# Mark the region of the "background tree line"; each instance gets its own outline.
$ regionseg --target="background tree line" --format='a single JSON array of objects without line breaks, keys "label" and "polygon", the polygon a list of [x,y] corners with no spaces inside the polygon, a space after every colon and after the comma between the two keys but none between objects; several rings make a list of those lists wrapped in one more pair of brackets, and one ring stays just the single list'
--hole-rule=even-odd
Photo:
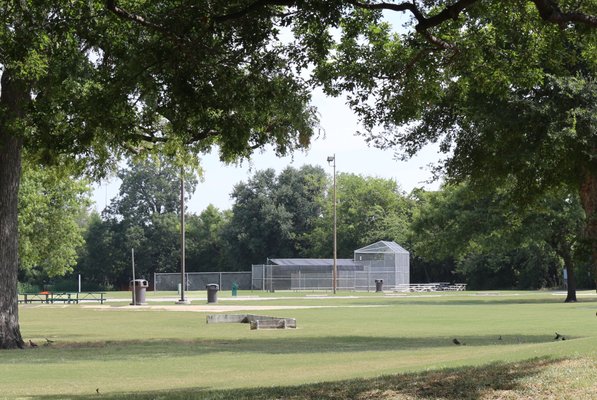
[{"label": "background tree line", "polygon": [[[592,287],[589,246],[581,238],[584,216],[578,196],[563,189],[554,191],[523,208],[514,207],[507,186],[488,194],[475,191],[469,184],[445,185],[438,191],[415,190],[407,194],[392,180],[341,173],[337,175],[338,257],[352,258],[354,250],[379,240],[395,240],[411,252],[411,281],[416,282],[465,282],[473,289],[536,289],[562,286],[564,268],[572,285],[576,280],[580,287]],[[109,289],[126,287],[130,278],[131,248],[135,248],[137,274],[150,279],[154,272],[178,272],[180,268],[180,169],[172,165],[162,156],[141,162],[131,162],[117,173],[122,182],[119,193],[101,213],[86,211],[89,204],[87,183],[75,180],[54,180],[48,170],[25,174],[22,204],[27,215],[37,214],[40,218],[22,218],[29,223],[23,226],[21,281],[41,286],[50,283],[74,287],[77,274],[82,274],[86,289]],[[186,213],[187,271],[241,271],[274,257],[332,258],[333,179],[320,167],[306,165],[299,168],[289,167],[277,174],[271,169],[256,171],[248,181],[238,183],[231,194],[233,205],[230,210],[221,210],[211,205],[198,214]],[[29,210],[34,204],[38,208],[50,203],[60,212],[61,225],[56,225],[56,212]],[[186,172],[185,192],[189,197],[195,189],[198,180]],[[57,182],[62,201],[51,200],[52,186],[48,182]],[[44,179],[43,194],[38,189],[40,179]],[[45,234],[48,239],[40,239],[45,233],[57,231],[60,235]],[[44,249],[56,249],[42,257]],[[48,201],[39,203],[40,195]]]}]

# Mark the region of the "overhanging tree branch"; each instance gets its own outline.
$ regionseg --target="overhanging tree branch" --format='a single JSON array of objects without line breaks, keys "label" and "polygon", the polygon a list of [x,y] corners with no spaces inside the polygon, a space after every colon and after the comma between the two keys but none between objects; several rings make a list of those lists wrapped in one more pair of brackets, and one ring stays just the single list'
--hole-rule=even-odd
[{"label": "overhanging tree branch", "polygon": [[294,0],[258,0],[239,10],[223,15],[213,16],[211,19],[215,22],[220,23],[241,18],[246,16],[251,13],[256,11],[261,8],[268,6],[291,6],[296,5],[297,2]]},{"label": "overhanging tree branch", "polygon": [[[427,17],[422,9],[414,2],[391,3],[383,2],[365,2],[357,0],[344,0],[349,4],[357,8],[373,10],[386,10],[398,12],[410,12],[417,22],[415,30],[423,36],[436,47],[453,50],[455,46],[431,34],[428,29],[436,27],[448,20],[456,20],[462,12],[480,0],[458,0],[447,6],[437,14]],[[562,12],[556,0],[531,0],[537,9],[541,18],[547,22],[562,25],[568,23],[581,24],[597,28],[597,16],[579,12]],[[300,1],[294,0],[257,0],[238,10],[225,14],[205,17],[213,23],[223,23],[245,17],[265,7],[272,6],[301,7]],[[119,17],[136,23],[180,40],[180,38],[161,25],[150,21],[141,15],[130,12],[118,6],[115,0],[106,0],[107,9]]]},{"label": "overhanging tree branch", "polygon": [[462,11],[479,0],[462,0],[458,1],[453,4],[446,7],[439,13],[431,17],[426,17],[419,7],[414,3],[408,3],[406,2],[398,4],[386,3],[365,3],[355,0],[345,0],[350,4],[358,8],[374,10],[389,10],[399,12],[410,12],[417,21],[415,29],[418,33],[425,37],[425,39],[436,47],[447,50],[456,50],[456,45],[445,41],[429,32],[429,29],[437,26],[450,19],[456,20]]},{"label": "overhanging tree branch", "polygon": [[[480,0],[459,0],[450,5],[446,6],[441,12],[430,17],[426,17],[419,7],[414,2],[392,3],[366,3],[355,0],[346,0],[346,2],[356,7],[368,9],[387,10],[401,12],[411,12],[417,21],[417,31],[435,27],[450,19],[456,19],[462,11],[476,3]],[[579,23],[593,27],[597,27],[597,16],[579,12],[562,12],[556,0],[531,0],[535,5],[541,18],[547,22],[560,24],[565,23]]]},{"label": "overhanging tree branch", "polygon": [[532,0],[536,7],[542,19],[548,22],[559,24],[574,23],[581,23],[593,27],[597,27],[597,16],[576,12],[565,13],[561,11],[556,1],[552,0]]},{"label": "overhanging tree branch", "polygon": [[140,15],[132,13],[122,8],[117,5],[115,0],[106,0],[106,8],[117,16],[123,19],[131,21],[143,26],[163,33],[170,34],[170,32],[160,25],[152,22],[148,20],[144,17]]},{"label": "overhanging tree branch", "polygon": [[[463,11],[480,0],[459,0],[450,5],[446,6],[442,11],[430,17],[426,17],[422,10],[414,2],[392,3],[366,3],[356,0],[346,0],[347,3],[359,8],[373,10],[388,10],[398,12],[410,12],[416,20],[415,30],[419,33],[424,36],[427,41],[439,48],[449,50],[454,50],[456,46],[430,33],[429,29],[440,25],[449,19],[456,20]],[[597,27],[597,16],[578,12],[563,13],[555,0],[531,0],[535,5],[541,18],[547,22],[562,25],[568,23],[577,23],[587,25],[591,27]]]}]

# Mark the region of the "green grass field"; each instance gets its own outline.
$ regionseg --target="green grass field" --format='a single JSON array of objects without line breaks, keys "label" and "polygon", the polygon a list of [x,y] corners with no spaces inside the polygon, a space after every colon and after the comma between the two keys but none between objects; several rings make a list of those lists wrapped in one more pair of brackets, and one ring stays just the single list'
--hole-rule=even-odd
[{"label": "green grass field", "polygon": [[[21,329],[26,342],[30,339],[39,344],[37,348],[0,352],[0,397],[68,399],[91,398],[189,399],[403,399],[597,399],[597,297],[594,292],[580,292],[578,304],[564,304],[562,296],[547,292],[472,292],[393,295],[366,293],[341,293],[335,297],[321,293],[278,293],[240,292],[238,299],[221,292],[219,305],[205,307],[207,311],[184,311],[205,303],[205,291],[187,294],[194,300],[191,306],[177,305],[173,310],[127,306],[130,293],[108,293],[108,306],[76,305],[21,305],[20,310]],[[298,329],[251,331],[247,324],[206,324],[206,317],[218,306],[290,307],[285,309],[230,312],[234,314],[249,313],[297,318]],[[176,293],[147,293],[151,305],[173,305]],[[563,334],[567,340],[554,340],[555,332]],[[454,345],[454,337],[465,345]],[[46,338],[55,341],[46,345]]]}]

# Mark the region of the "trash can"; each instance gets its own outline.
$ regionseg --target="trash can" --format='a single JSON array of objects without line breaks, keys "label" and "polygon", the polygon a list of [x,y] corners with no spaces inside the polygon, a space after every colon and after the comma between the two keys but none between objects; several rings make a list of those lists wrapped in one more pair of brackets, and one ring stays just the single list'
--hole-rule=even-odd
[{"label": "trash can", "polygon": [[376,288],[376,292],[382,292],[383,290],[383,279],[376,279],[375,282]]},{"label": "trash can", "polygon": [[207,302],[208,304],[213,303],[217,303],[217,293],[219,290],[219,285],[217,284],[208,284],[206,285],[207,293]]},{"label": "trash can", "polygon": [[235,281],[232,285],[231,295],[234,297],[238,296],[237,295],[238,289],[238,285]]},{"label": "trash can", "polygon": [[136,280],[131,280],[129,285],[131,289],[133,297],[132,296],[132,301],[131,305],[142,305],[146,304],[146,291],[149,286],[148,281],[144,279],[134,279]]}]

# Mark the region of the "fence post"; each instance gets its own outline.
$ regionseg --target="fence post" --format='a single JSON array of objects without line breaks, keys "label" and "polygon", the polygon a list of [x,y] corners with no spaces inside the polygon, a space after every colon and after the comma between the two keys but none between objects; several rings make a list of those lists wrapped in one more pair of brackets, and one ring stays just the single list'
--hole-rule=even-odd
[{"label": "fence post", "polygon": [[273,282],[273,271],[271,266],[269,267],[270,273],[269,272],[270,280],[270,292],[272,292],[274,291]]}]

